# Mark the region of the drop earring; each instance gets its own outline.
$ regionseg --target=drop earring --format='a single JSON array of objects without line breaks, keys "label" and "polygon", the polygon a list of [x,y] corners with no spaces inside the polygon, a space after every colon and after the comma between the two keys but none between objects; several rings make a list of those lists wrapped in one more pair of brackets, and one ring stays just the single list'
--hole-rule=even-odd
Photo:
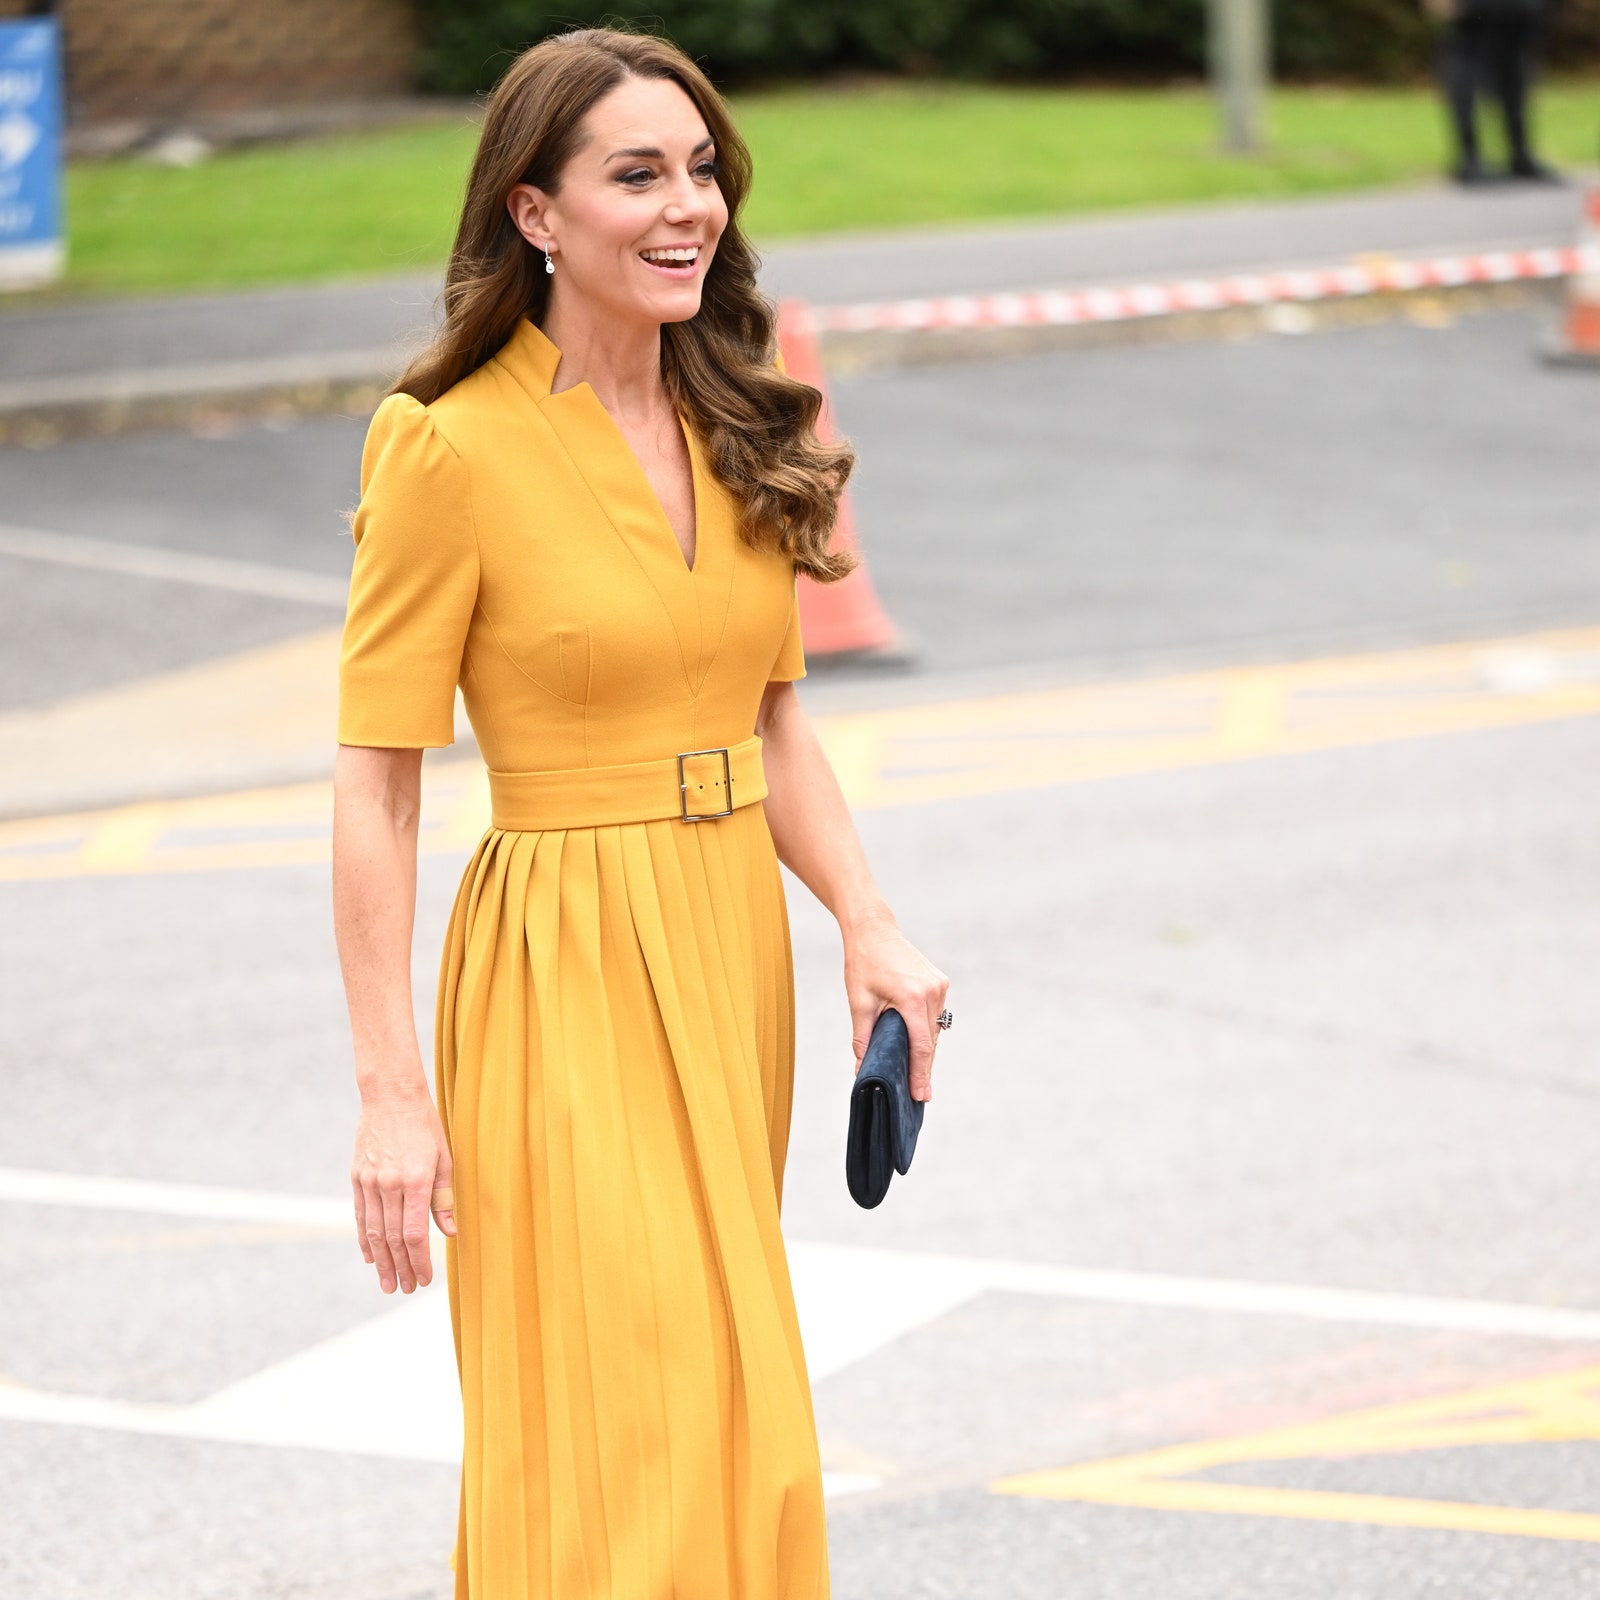
[{"label": "drop earring", "polygon": [[546,274],[553,274],[555,270],[554,264],[550,253],[549,246],[543,247],[545,260],[544,263],[544,270]]}]

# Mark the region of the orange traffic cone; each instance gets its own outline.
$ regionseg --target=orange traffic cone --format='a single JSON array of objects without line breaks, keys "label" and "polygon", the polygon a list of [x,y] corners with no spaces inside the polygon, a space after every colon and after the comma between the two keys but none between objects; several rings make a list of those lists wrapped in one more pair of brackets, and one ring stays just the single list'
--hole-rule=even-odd
[{"label": "orange traffic cone", "polygon": [[[797,583],[802,638],[808,661],[845,658],[881,661],[904,660],[904,641],[881,605],[863,559],[845,579],[822,585],[802,574]],[[803,301],[789,300],[779,305],[778,342],[787,374],[820,390],[825,399],[816,430],[824,440],[836,437],[827,397],[826,377],[809,308]],[[841,499],[832,542],[834,548],[861,552],[848,489]]]},{"label": "orange traffic cone", "polygon": [[1587,192],[1577,246],[1577,261],[1568,281],[1566,320],[1560,342],[1549,354],[1551,360],[1563,364],[1600,367],[1600,186],[1593,186]]}]

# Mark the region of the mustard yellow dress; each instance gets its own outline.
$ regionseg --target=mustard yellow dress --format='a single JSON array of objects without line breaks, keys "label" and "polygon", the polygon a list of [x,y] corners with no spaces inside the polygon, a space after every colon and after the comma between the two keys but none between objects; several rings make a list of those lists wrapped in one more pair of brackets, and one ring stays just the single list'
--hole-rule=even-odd
[{"label": "mustard yellow dress", "polygon": [[438,1098],[454,1161],[459,1235],[445,1253],[465,1420],[459,1531],[454,1557],[457,1600],[820,1600],[828,1586],[821,1476],[810,1396],[779,1220],[793,1071],[793,976],[782,882],[767,824],[755,717],[766,683],[804,674],[790,558],[750,548],[690,429],[698,533],[692,570],[628,444],[587,384],[551,394],[560,352],[525,318],[500,354],[427,407],[400,395],[381,404],[367,437],[341,673],[339,739],[348,745],[422,747],[450,744],[457,683],[491,774],[493,821],[465,871],[451,916],[440,978],[435,1045]]}]

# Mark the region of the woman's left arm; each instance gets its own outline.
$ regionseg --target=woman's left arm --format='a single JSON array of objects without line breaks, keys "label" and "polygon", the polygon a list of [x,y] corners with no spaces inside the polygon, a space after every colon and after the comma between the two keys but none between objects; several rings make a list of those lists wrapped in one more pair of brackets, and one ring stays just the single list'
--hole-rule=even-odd
[{"label": "woman's left arm", "polygon": [[916,1100],[931,1099],[931,1078],[938,1014],[943,1008],[949,980],[908,942],[873,880],[858,835],[836,777],[801,706],[792,682],[769,683],[756,721],[769,792],[764,808],[778,857],[835,916],[843,938],[846,988],[853,1026],[853,1047],[858,1067],[877,1017],[887,1006],[896,1009],[906,1021],[911,1047],[911,1091]]}]

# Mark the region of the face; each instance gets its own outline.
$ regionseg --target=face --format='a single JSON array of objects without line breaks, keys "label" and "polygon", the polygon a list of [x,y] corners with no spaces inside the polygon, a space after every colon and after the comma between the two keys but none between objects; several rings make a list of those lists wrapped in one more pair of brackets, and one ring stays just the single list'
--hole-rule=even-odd
[{"label": "face", "polygon": [[689,319],[698,313],[705,274],[727,219],[727,205],[716,182],[717,150],[693,101],[671,80],[628,78],[593,107],[585,120],[583,142],[568,162],[554,196],[527,184],[513,188],[507,206],[522,235],[541,250],[548,245],[555,268],[552,297],[582,296],[606,315],[655,325]]}]

